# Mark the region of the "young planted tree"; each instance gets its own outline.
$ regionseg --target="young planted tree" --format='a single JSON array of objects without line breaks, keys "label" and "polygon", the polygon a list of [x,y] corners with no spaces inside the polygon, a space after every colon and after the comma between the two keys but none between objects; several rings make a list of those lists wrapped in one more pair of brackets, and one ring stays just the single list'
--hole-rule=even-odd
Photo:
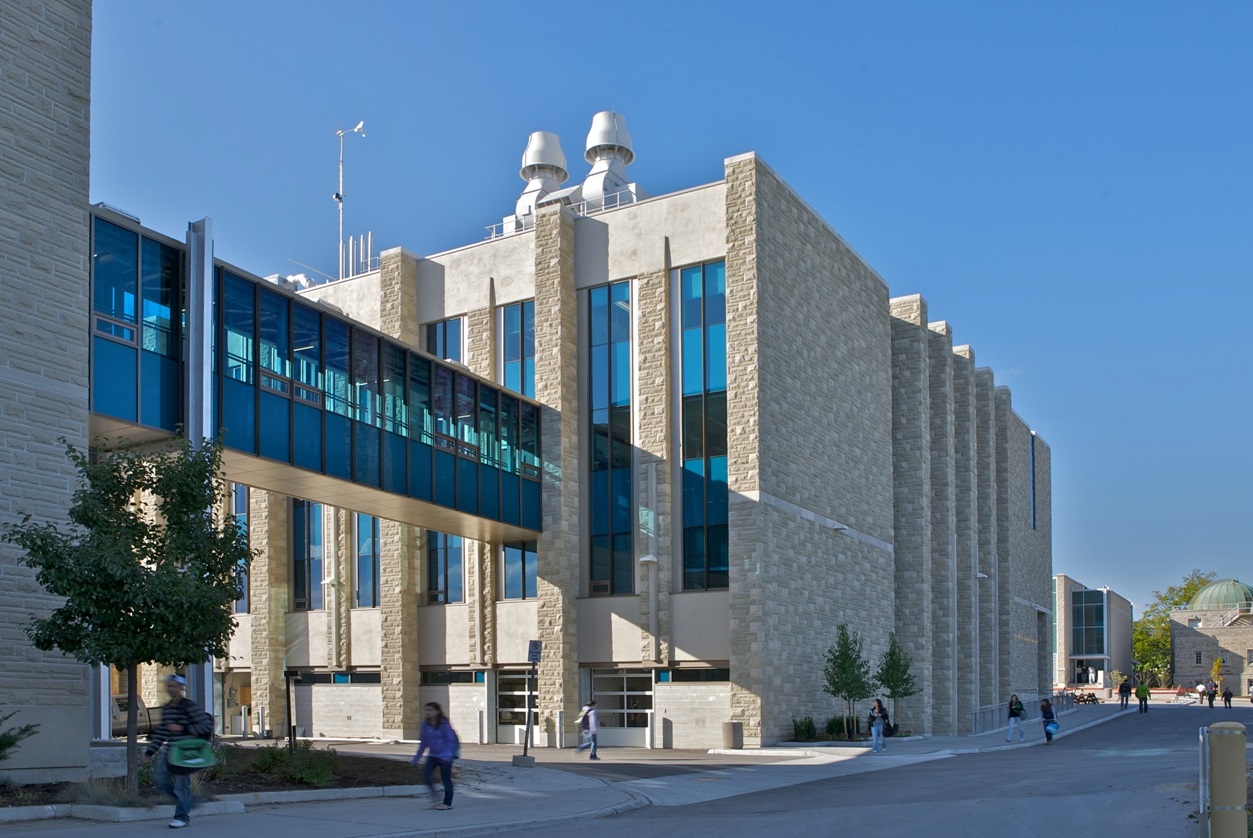
[{"label": "young planted tree", "polygon": [[910,672],[912,661],[901,649],[894,633],[889,633],[889,646],[880,658],[875,677],[893,703],[892,720],[896,720],[899,700],[918,694],[921,690],[917,688],[914,677]]},{"label": "young planted tree", "polygon": [[1216,657],[1211,666],[1211,681],[1221,688],[1222,684],[1222,669],[1225,663],[1223,657]]},{"label": "young planted tree", "polygon": [[856,702],[873,696],[876,684],[871,674],[871,665],[863,653],[863,641],[858,633],[850,632],[846,624],[838,625],[836,645],[827,650],[824,671],[825,682],[824,691],[833,696],[844,700],[847,738],[852,740],[855,729],[854,706]]},{"label": "young planted tree", "polygon": [[[131,447],[92,456],[66,444],[67,455],[79,472],[79,485],[72,499],[68,527],[33,522],[28,514],[18,524],[6,524],[0,537],[26,551],[22,561],[35,570],[38,583],[65,602],[48,617],[32,619],[25,632],[40,650],[58,650],[90,665],[107,664],[126,669],[129,695],[136,696],[138,664],[179,665],[206,661],[209,656],[224,656],[233,628],[233,604],[239,593],[239,574],[252,557],[244,533],[218,509],[226,487],[220,478],[221,446],[212,440],[194,447],[189,440],[182,439],[156,452]],[[131,700],[127,723],[127,792],[138,793],[137,702]]]}]

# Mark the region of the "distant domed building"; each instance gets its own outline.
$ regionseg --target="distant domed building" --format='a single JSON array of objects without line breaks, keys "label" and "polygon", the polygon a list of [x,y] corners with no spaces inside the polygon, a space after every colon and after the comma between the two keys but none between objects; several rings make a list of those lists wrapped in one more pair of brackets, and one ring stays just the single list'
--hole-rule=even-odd
[{"label": "distant domed building", "polygon": [[1253,587],[1232,577],[1215,581],[1200,589],[1187,606],[1177,606],[1172,613],[1172,652],[1175,683],[1190,687],[1198,683],[1207,683],[1211,680],[1213,662],[1220,657],[1223,661],[1220,672],[1223,687],[1230,688],[1236,694],[1253,695],[1253,667],[1249,660],[1253,655]]}]

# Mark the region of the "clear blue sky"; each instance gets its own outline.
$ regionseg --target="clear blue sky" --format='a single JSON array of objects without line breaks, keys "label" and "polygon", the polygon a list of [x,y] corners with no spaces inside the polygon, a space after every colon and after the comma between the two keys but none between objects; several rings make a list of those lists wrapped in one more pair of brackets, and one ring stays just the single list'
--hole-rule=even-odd
[{"label": "clear blue sky", "polygon": [[377,250],[399,245],[423,255],[474,242],[511,210],[522,187],[518,164],[529,132],[548,129],[561,135],[574,182],[587,171],[580,154],[593,112],[613,108],[625,114],[637,148],[631,176],[654,195],[719,180],[723,158],[754,149],[837,229],[899,294],[922,293],[932,320],[944,320],[1013,393],[1014,407],[1053,448],[1054,571],[1121,592],[1141,611],[1154,590],[1173,584],[1194,567],[1252,582],[1253,356],[1249,319],[1253,309],[1253,6],[1245,2],[903,3],[582,2],[498,3],[97,0],[93,50],[92,199],[125,208],[153,228],[180,238],[190,220],[213,217],[218,256],[260,275],[298,272],[290,258],[335,273],[337,131],[365,119],[367,136],[346,143],[346,232],[373,231]]}]

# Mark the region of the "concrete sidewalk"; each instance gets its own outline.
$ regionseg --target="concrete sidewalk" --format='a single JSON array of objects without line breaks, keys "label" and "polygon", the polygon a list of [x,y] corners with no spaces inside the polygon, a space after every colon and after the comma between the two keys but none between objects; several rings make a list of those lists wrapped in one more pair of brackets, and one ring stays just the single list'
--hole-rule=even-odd
[{"label": "concrete sidewalk", "polygon": [[[535,749],[536,768],[514,768],[509,761],[518,746],[463,746],[465,781],[457,787],[453,810],[431,810],[423,788],[389,789],[386,796],[362,798],[363,789],[278,793],[266,797],[288,802],[260,802],[253,796],[227,796],[194,810],[190,829],[216,834],[264,835],[268,838],[293,838],[310,833],[336,838],[480,835],[579,819],[603,817],[646,806],[680,806],[840,776],[880,770],[961,754],[1033,746],[1045,741],[1039,720],[1029,720],[1027,743],[1006,743],[1004,729],[976,737],[915,737],[889,740],[887,752],[874,755],[867,745],[817,744],[734,751],[694,752],[614,748],[601,749],[601,761],[591,762],[570,750]],[[19,811],[0,809],[0,823],[5,835],[124,836],[165,829],[174,807],[166,806],[148,810],[77,810],[75,816],[44,820],[14,820]],[[1098,705],[1083,705],[1062,715],[1060,739],[1125,713],[1136,714],[1136,705],[1122,712],[1116,701]],[[406,758],[414,748],[406,743],[335,743],[340,752]],[[1151,712],[1196,712],[1157,703]],[[125,814],[147,820],[115,821]]]}]

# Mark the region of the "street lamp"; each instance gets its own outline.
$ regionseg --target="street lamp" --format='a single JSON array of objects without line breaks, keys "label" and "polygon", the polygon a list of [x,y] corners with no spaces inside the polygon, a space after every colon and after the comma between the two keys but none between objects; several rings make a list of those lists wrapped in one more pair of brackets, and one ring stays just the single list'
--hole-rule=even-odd
[{"label": "street lamp", "polygon": [[364,121],[362,120],[351,130],[340,129],[336,133],[339,140],[338,190],[332,197],[338,203],[339,226],[338,248],[339,256],[339,267],[338,278],[342,280],[344,276],[344,250],[343,227],[343,154],[345,134],[357,133],[364,139]]}]

